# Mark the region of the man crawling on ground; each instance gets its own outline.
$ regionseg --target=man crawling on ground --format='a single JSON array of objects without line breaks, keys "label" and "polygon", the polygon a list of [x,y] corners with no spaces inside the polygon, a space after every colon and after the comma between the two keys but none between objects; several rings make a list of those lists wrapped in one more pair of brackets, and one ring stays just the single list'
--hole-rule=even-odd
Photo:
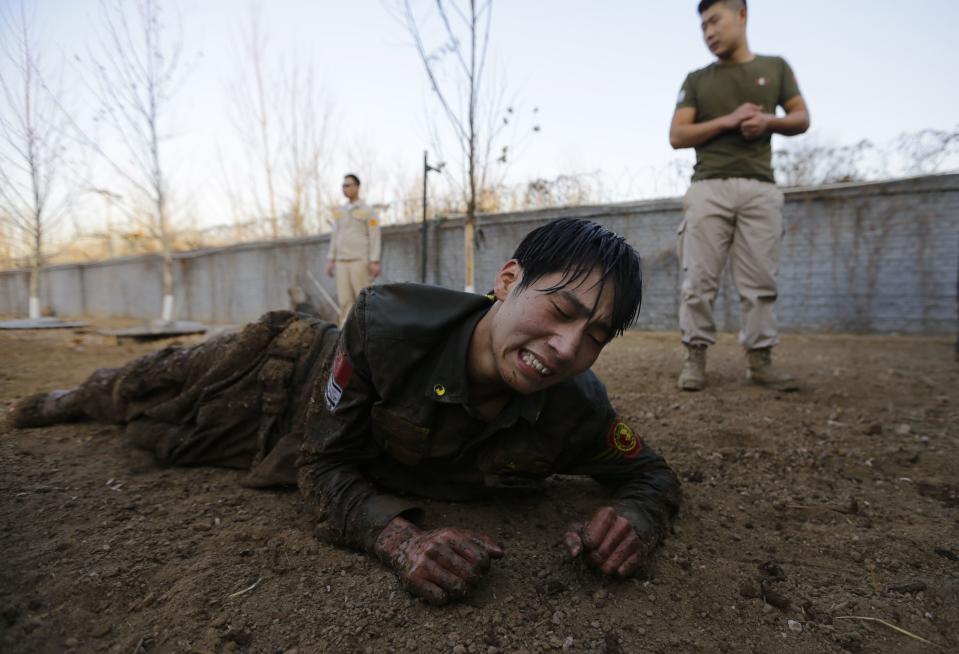
[{"label": "man crawling on ground", "polygon": [[485,296],[414,284],[381,285],[364,289],[342,330],[305,313],[271,312],[242,330],[190,347],[168,347],[116,369],[99,369],[78,388],[26,397],[11,412],[15,427],[33,427],[85,419],[121,424],[128,438],[167,465],[216,465],[249,470],[243,484],[254,487],[296,484],[330,542],[369,552],[395,571],[406,590],[436,605],[462,598],[505,551],[486,535],[455,527],[428,528],[414,496],[462,502],[500,492],[534,489],[551,474],[588,475],[610,489],[614,498],[585,521],[568,526],[564,539],[568,552],[609,577],[629,577],[643,565],[663,537],[679,505],[679,483],[668,465],[616,414],[599,379],[589,370],[605,345],[635,322],[642,297],[639,254],[621,237],[586,219],[559,219],[531,231],[496,275],[492,293]]}]

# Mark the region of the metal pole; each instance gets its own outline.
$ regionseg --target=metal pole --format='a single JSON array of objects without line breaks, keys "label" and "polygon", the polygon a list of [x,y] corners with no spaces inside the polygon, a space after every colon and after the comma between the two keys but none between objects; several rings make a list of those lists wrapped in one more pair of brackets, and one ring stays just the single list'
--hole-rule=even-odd
[{"label": "metal pole", "polygon": [[424,150],[423,167],[423,186],[422,209],[422,246],[421,269],[421,279],[422,283],[426,283],[427,279],[427,270],[428,258],[427,254],[428,244],[427,198],[428,180],[428,176],[430,172],[441,172],[445,165],[442,161],[434,166],[428,163],[428,152]]},{"label": "metal pole", "polygon": [[428,245],[427,204],[427,190],[428,176],[430,167],[428,163],[428,153],[424,150],[423,159],[423,183],[422,206],[421,251],[421,283],[426,283],[427,279],[427,249]]}]

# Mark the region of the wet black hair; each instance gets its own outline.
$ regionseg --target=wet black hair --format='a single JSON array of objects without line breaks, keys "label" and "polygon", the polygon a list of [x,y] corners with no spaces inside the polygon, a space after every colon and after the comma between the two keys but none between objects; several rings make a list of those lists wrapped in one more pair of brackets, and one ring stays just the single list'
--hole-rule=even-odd
[{"label": "wet black hair", "polygon": [[355,174],[351,173],[344,175],[344,179],[348,179],[347,178],[351,179],[356,183],[357,187],[361,186],[361,184],[360,180]]},{"label": "wet black hair", "polygon": [[523,239],[512,256],[522,267],[523,274],[516,290],[522,291],[547,274],[562,272],[562,278],[556,285],[538,290],[546,294],[554,293],[585,279],[595,269],[602,275],[599,281],[600,293],[609,281],[613,286],[613,303],[610,339],[621,334],[637,320],[642,300],[642,276],[640,256],[632,246],[621,236],[592,221],[576,218],[560,218],[534,229]]},{"label": "wet black hair", "polygon": [[697,10],[700,15],[715,4],[719,2],[723,2],[729,6],[730,8],[737,9],[741,6],[743,8],[747,8],[747,0],[700,0]]}]

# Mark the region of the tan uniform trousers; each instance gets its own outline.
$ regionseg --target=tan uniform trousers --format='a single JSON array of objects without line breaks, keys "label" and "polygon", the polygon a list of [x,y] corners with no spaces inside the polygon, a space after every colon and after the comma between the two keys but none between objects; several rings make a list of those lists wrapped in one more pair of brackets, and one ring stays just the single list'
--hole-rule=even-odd
[{"label": "tan uniform trousers", "polygon": [[339,307],[338,324],[342,327],[357,297],[362,289],[370,285],[371,281],[368,266],[368,260],[352,260],[346,261],[336,260],[335,264],[334,273],[336,279],[337,297]]},{"label": "tan uniform trousers", "polygon": [[680,326],[683,342],[692,345],[709,345],[715,343],[716,337],[713,309],[724,266],[728,256],[741,303],[742,317],[739,341],[747,350],[775,346],[778,341],[774,310],[777,293],[777,279],[783,230],[782,212],[783,194],[775,184],[742,178],[697,181],[692,183],[684,198],[685,214],[678,233],[678,256],[683,272],[680,308]]}]

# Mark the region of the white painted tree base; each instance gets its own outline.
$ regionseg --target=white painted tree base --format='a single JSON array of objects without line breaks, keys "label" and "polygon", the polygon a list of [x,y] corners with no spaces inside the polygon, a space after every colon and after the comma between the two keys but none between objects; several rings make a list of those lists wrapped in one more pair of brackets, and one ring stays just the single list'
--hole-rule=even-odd
[{"label": "white painted tree base", "polygon": [[171,295],[164,295],[163,299],[163,303],[161,316],[161,320],[165,322],[169,322],[173,320],[174,308],[174,297]]},{"label": "white painted tree base", "polygon": [[38,297],[29,297],[29,319],[36,319],[40,317],[40,302]]}]

